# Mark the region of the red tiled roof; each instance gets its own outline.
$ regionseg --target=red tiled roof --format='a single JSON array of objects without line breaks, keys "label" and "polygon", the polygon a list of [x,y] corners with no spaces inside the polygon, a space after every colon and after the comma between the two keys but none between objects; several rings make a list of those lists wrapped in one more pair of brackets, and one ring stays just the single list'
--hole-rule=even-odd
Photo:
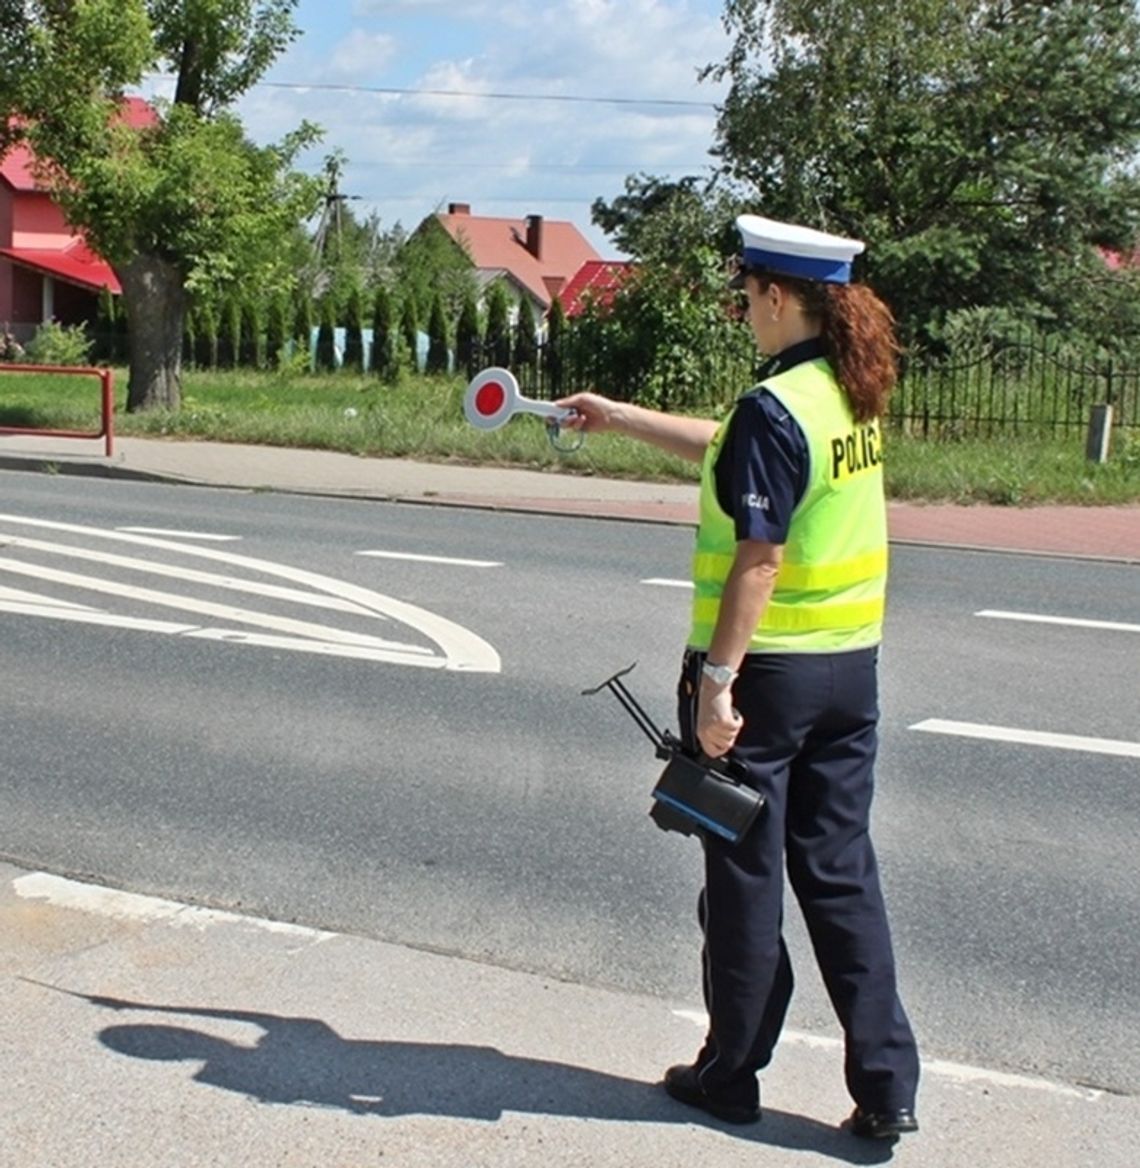
[{"label": "red tiled roof", "polygon": [[628,261],[605,261],[598,260],[585,263],[562,290],[560,295],[565,315],[571,318],[583,312],[587,299],[607,305],[617,290],[630,273],[633,265]]},{"label": "red tiled roof", "polygon": [[[0,175],[14,190],[31,192],[40,189],[34,177],[32,169],[34,158],[33,151],[26,145],[20,142],[0,158]],[[121,108],[121,120],[131,127],[143,128],[155,125],[158,120],[158,115],[152,106],[140,97],[126,97]]]},{"label": "red tiled roof", "polygon": [[[552,296],[551,286],[569,280],[586,262],[599,260],[595,250],[573,224],[563,221],[533,218],[537,220],[482,217],[465,212],[449,213],[435,216],[450,236],[466,248],[476,267],[507,269],[542,305],[550,305]],[[527,248],[528,228],[537,228],[541,241],[538,257]]]},{"label": "red tiled roof", "polygon": [[0,256],[21,265],[86,288],[98,290],[106,286],[114,295],[121,292],[120,284],[111,267],[91,250],[82,239],[77,239],[64,250],[21,248],[0,248]]}]

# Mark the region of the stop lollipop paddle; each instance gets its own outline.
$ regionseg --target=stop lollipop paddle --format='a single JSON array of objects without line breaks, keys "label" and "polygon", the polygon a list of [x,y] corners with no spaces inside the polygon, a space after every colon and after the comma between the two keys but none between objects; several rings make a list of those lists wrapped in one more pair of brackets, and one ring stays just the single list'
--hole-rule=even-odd
[{"label": "stop lollipop paddle", "polygon": [[560,423],[575,415],[574,410],[525,397],[520,392],[516,378],[508,369],[491,367],[477,374],[468,385],[464,401],[464,411],[467,422],[479,429],[489,431],[498,429],[517,413],[531,413],[545,418],[553,441],[557,438]]}]

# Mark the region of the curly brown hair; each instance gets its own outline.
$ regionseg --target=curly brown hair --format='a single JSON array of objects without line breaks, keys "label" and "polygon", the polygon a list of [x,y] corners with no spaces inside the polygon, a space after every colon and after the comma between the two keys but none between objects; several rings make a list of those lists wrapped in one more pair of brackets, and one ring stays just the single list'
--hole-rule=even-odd
[{"label": "curly brown hair", "polygon": [[751,270],[763,291],[774,282],[800,299],[806,314],[820,320],[822,338],[838,381],[845,391],[856,421],[865,422],[882,416],[897,379],[897,363],[901,349],[895,333],[895,321],[890,309],[869,286],[858,284],[838,284],[814,281]]}]

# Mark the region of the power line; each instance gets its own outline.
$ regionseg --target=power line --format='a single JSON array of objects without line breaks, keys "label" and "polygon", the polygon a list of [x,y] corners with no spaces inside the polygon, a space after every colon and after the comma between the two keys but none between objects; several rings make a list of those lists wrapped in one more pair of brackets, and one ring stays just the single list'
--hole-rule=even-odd
[{"label": "power line", "polygon": [[[250,88],[274,88],[298,92],[317,91],[376,94],[394,96],[425,96],[515,101],[618,105],[627,106],[652,106],[714,110],[718,108],[715,102],[678,99],[535,93],[497,92],[407,87],[371,86],[343,83],[259,81]],[[150,79],[174,81],[176,76],[170,73],[149,72],[143,75]]]},{"label": "power line", "polygon": [[[464,171],[475,170],[504,170],[525,173],[541,171],[550,171],[566,173],[594,172],[603,173],[617,173],[652,172],[661,164],[623,163],[576,163],[566,164],[531,162],[522,165],[515,163],[472,163],[464,161],[454,163]],[[383,169],[387,170],[426,169],[439,170],[448,164],[444,161],[422,161],[379,160],[375,161],[352,161],[351,168],[355,171],[360,170]],[[708,161],[684,165],[670,163],[667,168],[671,172],[682,171],[697,171],[710,166]]]},{"label": "power line", "polygon": [[651,106],[705,109],[717,109],[717,103],[677,99],[500,92],[490,92],[401,87],[388,87],[333,83],[259,82],[256,87],[275,88],[296,91],[323,91],[403,96],[424,96],[496,100],[637,106]]}]

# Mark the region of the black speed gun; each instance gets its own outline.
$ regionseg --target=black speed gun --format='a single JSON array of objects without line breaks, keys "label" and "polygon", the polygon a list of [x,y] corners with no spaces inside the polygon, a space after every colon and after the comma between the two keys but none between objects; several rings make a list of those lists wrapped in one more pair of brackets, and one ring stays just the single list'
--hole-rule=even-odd
[{"label": "black speed gun", "polygon": [[654,745],[656,756],[667,763],[651,793],[653,800],[649,815],[661,830],[680,832],[687,835],[711,832],[734,844],[744,837],[764,805],[764,796],[745,784],[734,774],[732,763],[689,752],[679,738],[670,732],[660,730],[632,695],[622,679],[635,667],[631,664],[596,687],[582,691],[584,695],[592,695],[608,688]]}]

